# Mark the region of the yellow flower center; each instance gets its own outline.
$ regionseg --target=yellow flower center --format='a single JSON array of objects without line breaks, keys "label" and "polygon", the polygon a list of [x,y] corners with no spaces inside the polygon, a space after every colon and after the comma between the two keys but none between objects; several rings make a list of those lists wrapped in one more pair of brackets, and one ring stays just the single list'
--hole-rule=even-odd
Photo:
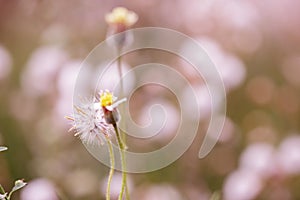
[{"label": "yellow flower center", "polygon": [[107,23],[112,24],[123,24],[128,27],[132,25],[137,22],[138,17],[135,12],[130,11],[127,9],[123,7],[116,7],[118,8],[114,8],[112,12],[106,15],[105,18],[107,22]]},{"label": "yellow flower center", "polygon": [[108,106],[112,105],[113,101],[113,94],[109,92],[103,92],[105,93],[101,94],[100,98],[100,102],[101,106]]},{"label": "yellow flower center", "polygon": [[124,23],[126,20],[128,14],[128,10],[125,8],[119,7],[115,9],[114,8],[113,13],[115,22],[122,23]]}]

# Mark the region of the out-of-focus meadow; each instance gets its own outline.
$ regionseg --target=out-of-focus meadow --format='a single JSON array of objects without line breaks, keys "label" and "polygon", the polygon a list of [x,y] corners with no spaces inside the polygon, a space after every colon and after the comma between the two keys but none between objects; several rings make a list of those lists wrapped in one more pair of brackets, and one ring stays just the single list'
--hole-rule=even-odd
[{"label": "out-of-focus meadow", "polygon": [[[139,19],[133,28],[150,26],[169,28],[179,31],[197,40],[206,50],[219,69],[225,85],[227,97],[227,116],[223,132],[216,146],[208,156],[200,160],[197,156],[209,120],[210,102],[203,83],[192,67],[175,56],[162,51],[146,50],[125,55],[123,59],[128,69],[142,63],[156,62],[166,64],[181,72],[195,87],[201,98],[199,104],[202,114],[198,136],[193,144],[183,156],[171,165],[158,171],[144,174],[129,174],[129,182],[132,199],[159,200],[208,199],[216,190],[222,194],[222,199],[233,200],[267,199],[274,200],[285,200],[300,199],[300,117],[299,113],[300,105],[300,1],[295,0],[275,1],[246,0],[242,1],[228,0],[163,0],[122,0],[116,1],[88,0],[84,1],[0,0],[0,145],[8,146],[8,151],[0,152],[0,184],[9,191],[16,179],[24,178],[29,184],[15,195],[13,199],[32,200],[50,200],[65,199],[78,200],[87,199],[91,200],[104,199],[106,179],[109,169],[92,157],[78,139],[68,132],[70,125],[64,116],[72,113],[72,98],[74,85],[80,64],[93,48],[106,38],[108,27],[104,19],[105,14],[117,6],[124,6],[138,14]],[[175,98],[167,89],[153,85],[138,89],[130,101],[130,108],[134,119],[139,122],[147,121],[144,110],[154,103],[164,104],[170,119],[160,135],[149,144],[145,141],[129,141],[129,145],[141,151],[158,148],[164,145],[173,137],[179,122],[178,110]],[[115,197],[119,191],[120,174],[116,173],[112,186],[112,193]]]}]

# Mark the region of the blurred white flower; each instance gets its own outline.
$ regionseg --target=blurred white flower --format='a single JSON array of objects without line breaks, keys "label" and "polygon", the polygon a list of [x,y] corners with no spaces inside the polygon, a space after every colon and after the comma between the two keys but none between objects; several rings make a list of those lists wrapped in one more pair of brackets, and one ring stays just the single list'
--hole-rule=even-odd
[{"label": "blurred white flower", "polygon": [[109,27],[107,36],[119,33],[119,35],[114,35],[116,36],[112,38],[108,40],[107,39],[108,44],[117,47],[118,49],[122,48],[126,45],[130,45],[133,40],[132,34],[131,33],[127,31],[130,27],[136,23],[138,19],[138,15],[134,12],[127,9],[123,7],[117,7],[113,9],[111,13],[106,14],[105,19]]},{"label": "blurred white flower", "polygon": [[[76,79],[79,73],[80,67],[81,62],[76,60],[70,60],[62,66],[62,68],[58,74],[57,83],[58,97],[55,106],[54,110],[55,114],[54,118],[58,118],[60,119],[67,114],[72,112],[73,97],[75,88]],[[82,88],[87,86],[83,84],[85,83],[80,83]],[[62,121],[58,120],[58,123]],[[83,73],[80,74],[83,75]],[[87,80],[86,83],[88,82]]]},{"label": "blurred white flower", "polygon": [[32,54],[26,66],[25,70],[22,75],[21,82],[22,80],[22,87],[25,92],[29,95],[34,96],[39,96],[47,94],[55,89],[55,85],[53,83],[58,72],[62,65],[67,61],[68,57],[67,53],[62,49],[58,47],[54,46],[44,46],[35,50]]},{"label": "blurred white flower", "polygon": [[262,189],[263,185],[262,180],[261,180],[259,175],[254,172],[250,170],[240,169],[238,169],[238,170],[232,173],[226,178],[225,183],[223,189],[224,199],[227,200],[250,200],[255,199],[255,197],[259,194]]},{"label": "blurred white flower", "polygon": [[113,9],[111,13],[106,14],[105,18],[106,22],[110,25],[121,25],[125,26],[125,29],[129,28],[131,26],[136,23],[138,19],[138,15],[134,12],[127,9],[123,7],[117,7]]},{"label": "blurred white flower", "polygon": [[200,1],[196,0],[190,0],[188,4],[184,2],[177,2],[178,6],[180,6],[182,22],[187,30],[195,35],[199,35],[208,34],[216,36],[225,43],[227,47],[232,47],[243,53],[250,54],[254,53],[262,44],[262,34],[260,30],[261,21],[261,17],[256,6],[251,1],[218,0],[204,0]]},{"label": "blurred white flower", "polygon": [[30,181],[28,184],[25,188],[21,190],[21,200],[58,200],[58,198],[56,194],[54,185],[48,180],[46,179],[40,178]]},{"label": "blurred white flower", "polygon": [[6,77],[7,77],[11,70],[12,64],[12,59],[10,54],[0,43],[0,80]]},{"label": "blurred white flower", "polygon": [[150,187],[145,191],[144,192],[143,198],[140,199],[147,200],[182,200],[182,196],[181,195],[173,186],[165,184],[161,184],[161,185],[152,186]]},{"label": "blurred white flower", "polygon": [[275,156],[276,151],[272,145],[265,143],[254,143],[247,147],[242,154],[240,158],[240,167],[246,170],[252,171],[252,172],[256,173],[262,177],[267,178],[273,175],[276,169]]},{"label": "blurred white flower", "polygon": [[228,28],[240,30],[250,27],[255,28],[260,19],[260,17],[257,8],[249,1],[230,1],[224,0],[223,1],[216,3],[215,2],[215,6],[219,12],[214,13],[217,19],[218,17],[219,22],[222,26],[226,26]]},{"label": "blurred white flower", "polygon": [[290,175],[299,175],[300,173],[300,136],[298,135],[294,135],[289,137],[282,141],[279,147],[277,155],[278,163],[279,167],[285,174]]},{"label": "blurred white flower", "polygon": [[258,10],[263,19],[264,33],[271,38],[275,38],[272,40],[282,46],[278,48],[285,47],[290,47],[294,45],[297,46],[299,41],[299,29],[300,23],[299,19],[300,15],[299,10],[300,2],[296,0],[276,1],[268,0],[263,2],[259,0],[252,1]]},{"label": "blurred white flower", "polygon": [[226,90],[230,90],[235,88],[239,86],[244,80],[246,76],[246,69],[244,63],[236,56],[235,56],[229,52],[226,52],[221,46],[221,45],[212,39],[208,38],[199,38],[198,41],[200,44],[205,50],[219,72],[221,77],[223,80]]}]

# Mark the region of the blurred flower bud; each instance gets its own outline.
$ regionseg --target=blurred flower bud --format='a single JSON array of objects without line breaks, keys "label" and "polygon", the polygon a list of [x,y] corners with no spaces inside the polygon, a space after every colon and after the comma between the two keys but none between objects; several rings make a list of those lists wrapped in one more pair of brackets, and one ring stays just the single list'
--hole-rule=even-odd
[{"label": "blurred flower bud", "polygon": [[120,49],[126,45],[130,44],[132,41],[132,35],[128,32],[123,32],[129,29],[130,27],[136,23],[138,19],[138,15],[132,11],[130,11],[127,9],[123,7],[118,7],[113,9],[111,13],[109,13],[104,17],[109,27],[108,33],[107,36],[120,33],[112,39],[114,40],[109,40],[113,46],[118,47],[116,48]]},{"label": "blurred flower bud", "polygon": [[19,180],[15,181],[15,186],[14,187],[18,189],[19,189],[25,186],[27,184],[23,181],[25,180]]},{"label": "blurred flower bud", "polygon": [[132,11],[130,11],[127,9],[123,7],[116,7],[118,8],[114,8],[111,13],[108,13],[105,17],[106,22],[111,26],[114,26],[115,30],[115,33],[119,33],[124,31],[128,29],[129,27],[133,25],[137,22],[138,18],[137,14]]},{"label": "blurred flower bud", "polygon": [[14,182],[16,183],[15,184],[8,196],[7,199],[10,199],[11,195],[16,191],[22,188],[28,184],[22,180],[18,180]]}]

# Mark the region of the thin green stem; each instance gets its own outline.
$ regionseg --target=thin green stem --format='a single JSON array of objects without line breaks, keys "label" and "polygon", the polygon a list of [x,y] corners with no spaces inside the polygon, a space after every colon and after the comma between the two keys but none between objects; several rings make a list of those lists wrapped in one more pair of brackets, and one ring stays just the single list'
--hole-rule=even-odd
[{"label": "thin green stem", "polygon": [[127,184],[126,185],[125,198],[126,200],[130,200],[129,190]]},{"label": "thin green stem", "polygon": [[5,191],[1,184],[0,185],[0,192],[1,194],[5,194]]},{"label": "thin green stem", "polygon": [[8,194],[7,200],[10,200],[11,199],[12,191]]},{"label": "thin green stem", "polygon": [[[120,129],[120,132],[119,130],[116,123],[113,124],[116,132],[118,142],[120,149],[121,158],[122,166],[122,186],[121,191],[119,196],[119,200],[122,200],[124,192],[125,189],[125,198],[126,200],[130,200],[129,193],[127,185],[126,163],[125,153],[124,152],[127,147],[126,144],[126,133]],[[120,81],[120,96],[123,97],[124,93],[124,87],[123,80],[122,75],[123,77],[122,66],[122,61],[121,56],[122,46],[120,46],[117,51],[118,57],[117,62],[119,75]],[[121,113],[125,113],[125,107],[124,105],[120,105],[121,107],[120,106]],[[126,131],[126,124],[124,120],[121,120],[122,126]]]},{"label": "thin green stem", "polygon": [[109,174],[108,178],[107,187],[106,196],[106,200],[110,200],[110,189],[113,176],[114,172],[115,161],[114,158],[113,147],[111,142],[109,138],[107,138],[108,147],[109,149],[110,161],[110,165],[111,165]]},{"label": "thin green stem", "polygon": [[123,74],[122,69],[122,65],[121,54],[122,48],[119,48],[117,54],[118,57],[117,60],[118,71],[120,80],[120,84],[121,92],[120,96],[123,96],[124,94],[123,95],[124,91],[123,80],[122,78]]},{"label": "thin green stem", "polygon": [[118,127],[116,123],[113,124],[115,130],[119,147],[121,157],[122,171],[122,182],[121,191],[119,195],[118,200],[122,200],[123,198],[124,193],[126,188],[127,188],[127,181],[126,166],[125,149],[125,147],[123,143],[122,142],[121,137],[119,132]]},{"label": "thin green stem", "polygon": [[[118,49],[117,56],[118,54],[117,63],[119,76],[120,82],[120,95],[118,96],[123,97],[124,95],[124,85],[122,75],[123,77],[122,66],[122,60],[121,55],[122,47],[119,47]],[[121,136],[123,141],[126,143],[126,134],[121,130],[120,129]],[[120,105],[120,107],[121,113],[125,113],[125,107],[124,105]],[[122,122],[123,120],[121,122],[123,126],[121,127],[125,127],[125,124]]]}]

